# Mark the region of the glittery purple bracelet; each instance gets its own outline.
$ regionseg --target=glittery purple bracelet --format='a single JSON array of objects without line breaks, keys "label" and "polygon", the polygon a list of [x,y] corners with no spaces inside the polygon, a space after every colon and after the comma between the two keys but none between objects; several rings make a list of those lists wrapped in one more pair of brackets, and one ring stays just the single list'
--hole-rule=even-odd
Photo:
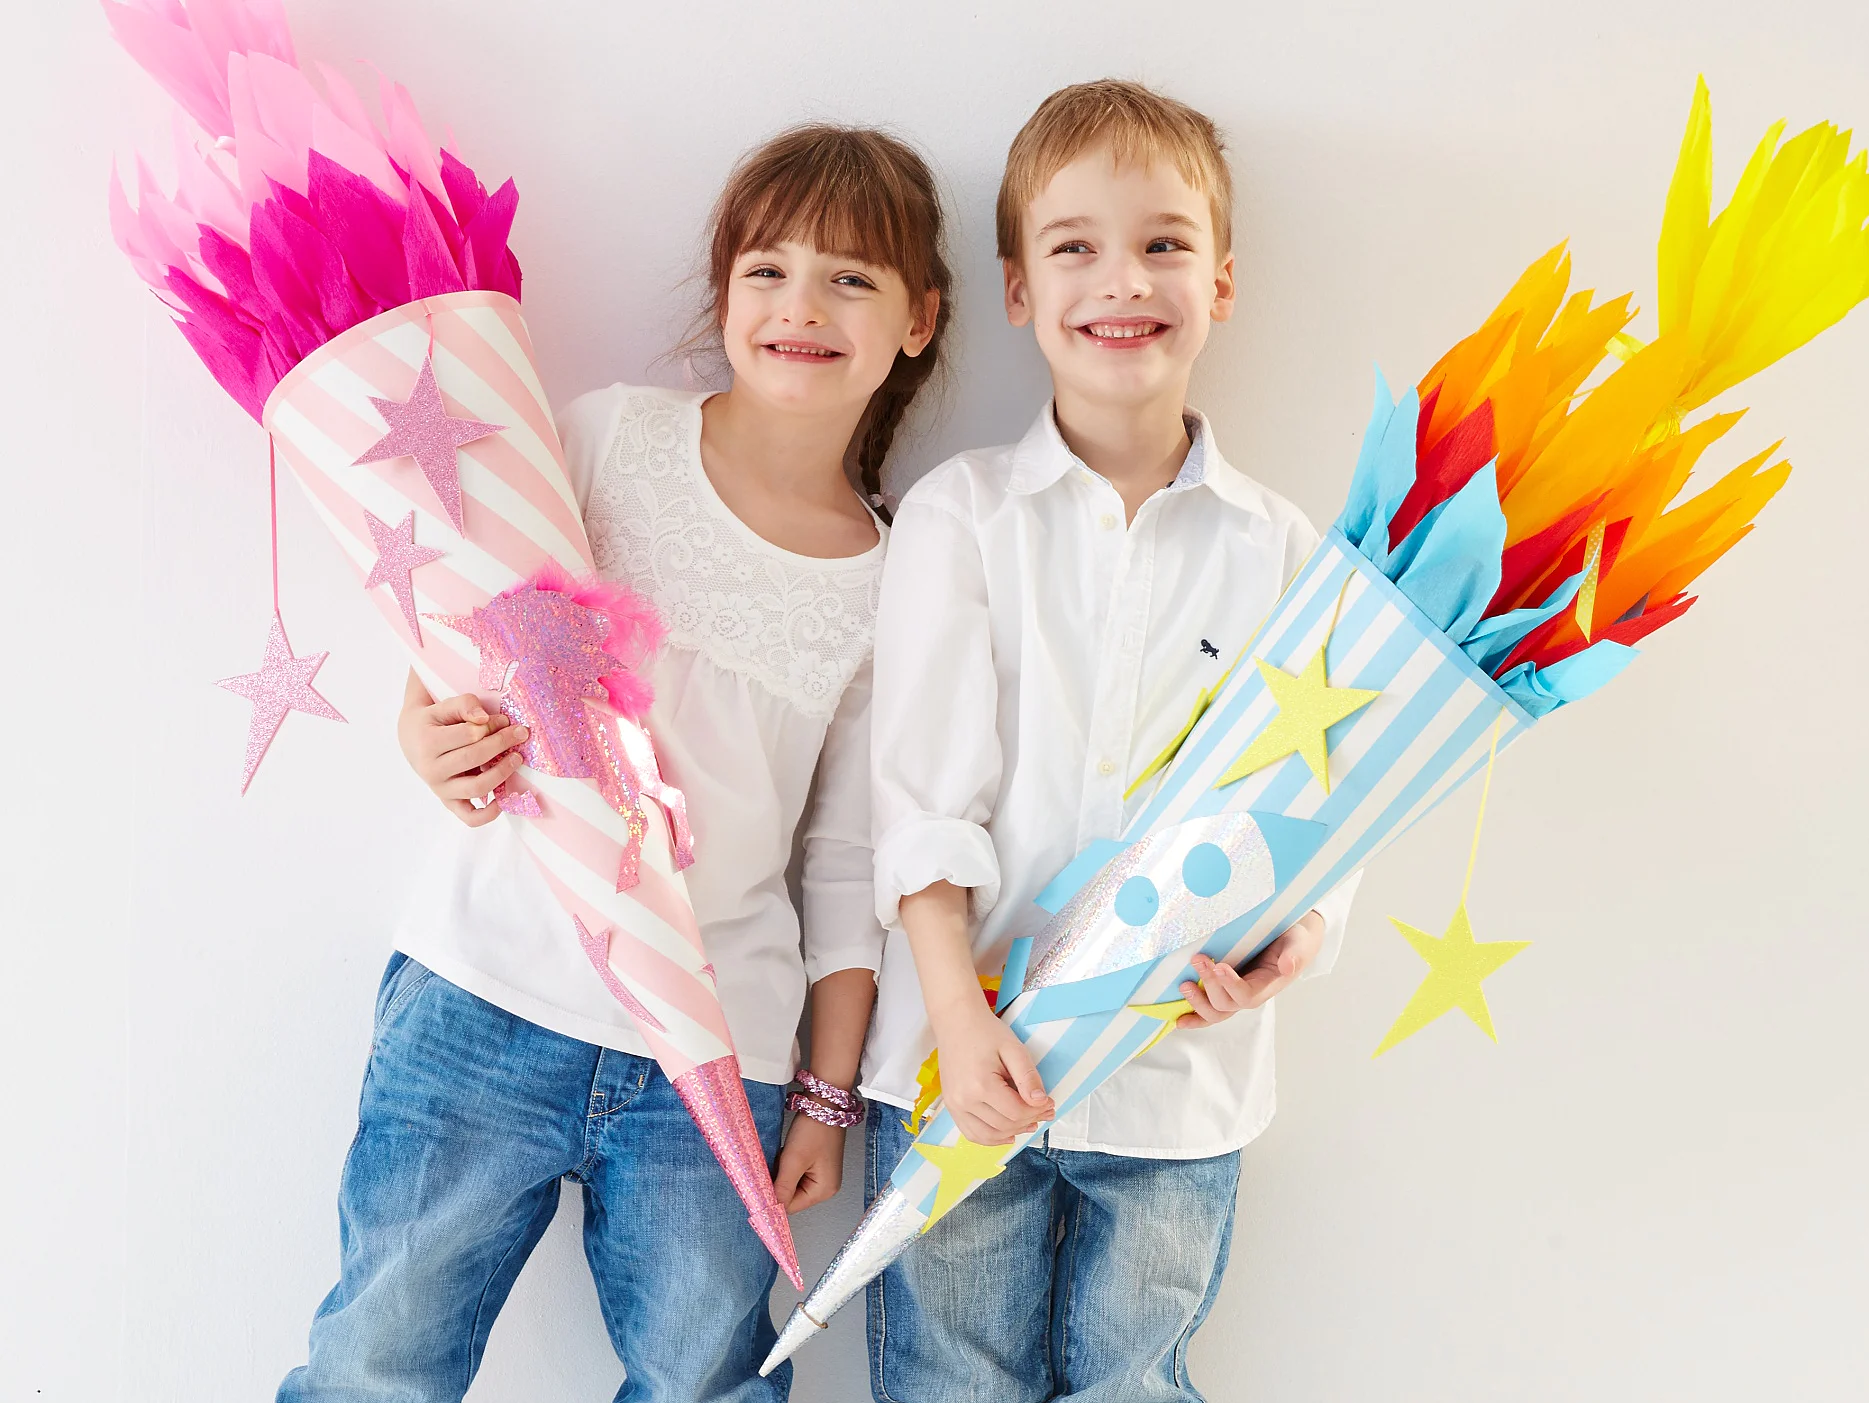
[{"label": "glittery purple bracelet", "polygon": [[834,1086],[817,1077],[807,1069],[799,1069],[795,1079],[804,1090],[789,1093],[786,1099],[787,1108],[834,1128],[847,1129],[861,1123],[865,1116],[861,1099],[852,1092]]}]

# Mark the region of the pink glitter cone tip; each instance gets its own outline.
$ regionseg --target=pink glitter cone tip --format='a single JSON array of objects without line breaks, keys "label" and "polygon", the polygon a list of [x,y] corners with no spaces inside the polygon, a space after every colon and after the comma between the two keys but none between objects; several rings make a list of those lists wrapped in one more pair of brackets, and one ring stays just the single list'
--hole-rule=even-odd
[{"label": "pink glitter cone tip", "polygon": [[796,1289],[804,1289],[787,1215],[776,1197],[771,1176],[734,1057],[727,1055],[699,1065],[675,1078],[673,1084],[749,1212],[749,1223]]}]

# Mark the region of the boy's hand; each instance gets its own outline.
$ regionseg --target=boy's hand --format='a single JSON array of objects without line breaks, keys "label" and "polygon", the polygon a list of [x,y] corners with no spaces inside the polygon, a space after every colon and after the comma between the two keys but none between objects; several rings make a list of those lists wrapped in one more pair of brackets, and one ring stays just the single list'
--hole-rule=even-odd
[{"label": "boy's hand", "polygon": [[1030,1054],[1014,1032],[976,998],[969,1009],[961,1009],[935,1026],[942,1099],[964,1137],[978,1145],[1003,1145],[1056,1117],[1056,1107],[1046,1092]]},{"label": "boy's hand", "polygon": [[795,1214],[830,1199],[837,1193],[841,1183],[846,1133],[844,1129],[826,1125],[806,1115],[798,1114],[794,1118],[784,1141],[774,1177],[775,1194],[788,1214]]},{"label": "boy's hand", "polygon": [[398,720],[398,739],[406,759],[419,776],[453,814],[470,827],[483,826],[501,813],[496,804],[475,808],[472,800],[484,800],[519,767],[522,757],[516,747],[528,739],[527,727],[510,725],[504,714],[489,713],[475,696],[466,693],[435,704],[412,669],[409,675],[403,707]]},{"label": "boy's hand", "polygon": [[1313,910],[1284,932],[1240,972],[1201,953],[1191,960],[1201,975],[1200,982],[1186,981],[1179,988],[1194,1010],[1178,1019],[1176,1027],[1187,1028],[1218,1023],[1240,1011],[1259,1008],[1296,979],[1318,954],[1324,937],[1324,919]]}]

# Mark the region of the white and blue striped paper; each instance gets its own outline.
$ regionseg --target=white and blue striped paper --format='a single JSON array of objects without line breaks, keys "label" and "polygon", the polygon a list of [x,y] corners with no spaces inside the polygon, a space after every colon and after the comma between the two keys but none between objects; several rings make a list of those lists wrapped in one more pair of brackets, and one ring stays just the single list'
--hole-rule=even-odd
[{"label": "white and blue striped paper", "polygon": [[[1213,958],[1240,966],[1485,765],[1496,725],[1501,750],[1535,721],[1334,528],[1294,579],[1123,835],[1131,843],[1197,818],[1240,811],[1321,825],[1322,840],[1279,872],[1272,898],[1214,931],[1200,948]],[[1329,686],[1379,690],[1382,695],[1328,731],[1331,791],[1328,795],[1300,756],[1290,755],[1220,790],[1214,784],[1275,714],[1275,703],[1254,663],[1261,659],[1291,674],[1300,671],[1329,635],[1326,672]],[[1007,1010],[1063,1114],[1143,1049],[1163,1025],[1126,1007],[1042,1024],[1027,1023],[1030,995],[1024,995]],[[1181,981],[1196,978],[1186,947],[1160,961],[1137,986],[1134,1004],[1177,999]],[[926,1212],[932,1203],[939,1171],[911,1151],[891,1177]],[[919,1142],[950,1145],[959,1134],[945,1111],[925,1126]]]}]

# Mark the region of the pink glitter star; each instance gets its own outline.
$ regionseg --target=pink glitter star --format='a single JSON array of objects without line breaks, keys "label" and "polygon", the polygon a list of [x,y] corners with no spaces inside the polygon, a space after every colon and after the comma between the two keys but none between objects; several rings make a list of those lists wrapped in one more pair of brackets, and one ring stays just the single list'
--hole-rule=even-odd
[{"label": "pink glitter star", "polygon": [[594,936],[575,913],[574,925],[579,941],[604,985],[618,1002],[641,1024],[658,1032],[666,1033],[667,1029],[621,982],[610,967],[608,958],[609,930],[607,926]]},{"label": "pink glitter star", "polygon": [[253,703],[240,792],[244,794],[286,715],[293,710],[342,722],[346,719],[313,688],[310,682],[329,653],[294,657],[278,615],[274,614],[261,668],[255,672],[219,680],[216,685],[243,697]]},{"label": "pink glitter star", "polygon": [[424,360],[408,401],[400,402],[370,396],[389,429],[380,440],[353,462],[358,465],[406,457],[414,457],[457,531],[464,530],[463,507],[458,465],[458,448],[501,431],[504,426],[448,414],[437,385],[431,357]]},{"label": "pink glitter star", "polygon": [[416,643],[422,644],[410,573],[413,569],[442,558],[446,552],[413,543],[415,514],[412,510],[398,527],[391,528],[365,509],[364,516],[379,555],[364,583],[364,589],[369,590],[386,583],[399,604]]}]

